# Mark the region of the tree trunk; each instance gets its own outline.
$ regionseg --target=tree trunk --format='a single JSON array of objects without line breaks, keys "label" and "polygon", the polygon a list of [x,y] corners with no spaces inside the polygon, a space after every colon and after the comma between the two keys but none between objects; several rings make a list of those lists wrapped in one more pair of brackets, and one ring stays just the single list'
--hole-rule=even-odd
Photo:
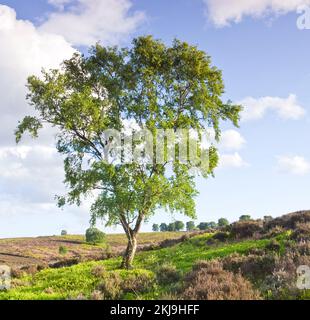
[{"label": "tree trunk", "polygon": [[136,234],[131,234],[128,240],[127,248],[123,257],[123,259],[121,267],[126,269],[130,269],[132,267],[132,263],[137,249],[137,241]]}]

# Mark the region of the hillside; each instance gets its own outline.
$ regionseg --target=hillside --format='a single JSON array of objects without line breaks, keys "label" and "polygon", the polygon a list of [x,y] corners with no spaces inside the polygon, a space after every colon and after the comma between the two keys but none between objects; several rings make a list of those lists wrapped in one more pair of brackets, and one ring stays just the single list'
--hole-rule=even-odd
[{"label": "hillside", "polygon": [[[107,244],[100,246],[96,246],[90,245],[85,242],[85,237],[80,235],[55,236],[47,237],[27,238],[5,239],[0,239],[0,264],[8,265],[14,269],[20,269],[31,272],[49,267],[64,266],[84,261],[96,260],[100,260],[120,255],[126,247],[127,240],[125,234],[110,234],[106,236]],[[147,246],[155,245],[164,240],[180,238],[183,232],[154,232],[152,233],[141,233],[139,236],[139,249],[143,249]],[[65,247],[68,252],[64,255],[59,253],[59,247]]]},{"label": "hillside", "polygon": [[128,271],[119,269],[120,257],[112,258],[101,261],[84,262],[70,267],[43,270],[33,275],[19,275],[13,282],[13,288],[9,291],[0,294],[0,299],[146,299],[310,299],[310,290],[296,288],[297,277],[296,270],[301,265],[310,266],[310,211],[305,211],[284,216],[267,222],[259,221],[248,221],[234,223],[225,229],[212,233],[197,235],[191,238],[184,236],[182,242],[172,246],[140,252],[136,256],[134,269]]}]

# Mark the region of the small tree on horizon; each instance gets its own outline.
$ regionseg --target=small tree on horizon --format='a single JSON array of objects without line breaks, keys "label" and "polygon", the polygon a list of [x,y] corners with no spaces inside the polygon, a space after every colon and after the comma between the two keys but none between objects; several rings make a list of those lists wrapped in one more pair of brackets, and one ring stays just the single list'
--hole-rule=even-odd
[{"label": "small tree on horizon", "polygon": [[188,221],[186,224],[186,230],[189,231],[193,231],[195,228],[195,222],[193,221]]},{"label": "small tree on horizon", "polygon": [[160,226],[160,231],[163,232],[167,232],[168,231],[168,227],[166,223],[161,223]]},{"label": "small tree on horizon", "polygon": [[[107,226],[122,225],[128,241],[122,264],[122,268],[130,268],[137,249],[137,236],[144,221],[154,215],[157,209],[163,208],[170,212],[177,212],[195,219],[195,205],[194,198],[197,194],[194,177],[191,169],[196,166],[189,162],[183,163],[177,159],[173,162],[155,163],[132,162],[123,164],[106,161],[107,156],[112,156],[107,149],[112,143],[109,135],[104,133],[109,130],[123,131],[125,121],[130,121],[154,134],[160,129],[169,129],[175,132],[179,129],[195,130],[200,133],[207,129],[214,129],[216,141],[220,138],[220,124],[224,121],[230,121],[237,126],[241,107],[222,100],[224,89],[221,71],[212,66],[210,57],[202,50],[176,39],[171,46],[167,46],[162,42],[147,36],[134,39],[131,48],[105,47],[98,44],[92,48],[87,56],[76,54],[62,64],[61,70],[43,71],[41,77],[31,76],[28,80],[28,100],[35,110],[35,116],[26,116],[19,124],[15,133],[17,143],[27,131],[34,137],[38,137],[38,131],[45,125],[53,126],[57,130],[56,141],[57,151],[64,156],[65,183],[68,188],[68,195],[57,198],[59,206],[76,204],[80,205],[85,197],[95,192],[99,193],[91,208],[91,222],[94,227],[96,219],[103,219]],[[218,153],[213,144],[207,151],[209,161],[208,168],[202,167],[198,172],[205,178],[212,175],[218,163]]]},{"label": "small tree on horizon", "polygon": [[175,231],[182,231],[185,227],[185,225],[183,221],[175,221]]},{"label": "small tree on horizon", "polygon": [[241,217],[240,215],[239,221],[248,221],[252,219],[250,215],[242,215]]},{"label": "small tree on horizon", "polygon": [[159,230],[159,225],[157,224],[153,224],[152,229],[153,232],[158,232]]},{"label": "small tree on horizon", "polygon": [[175,222],[172,222],[168,224],[168,231],[170,232],[172,232],[176,231],[176,226]]},{"label": "small tree on horizon", "polygon": [[197,226],[198,229],[202,231],[209,229],[208,228],[208,223],[206,222],[200,222]]},{"label": "small tree on horizon", "polygon": [[225,218],[220,218],[218,221],[218,226],[220,227],[224,227],[229,225],[229,221]]}]

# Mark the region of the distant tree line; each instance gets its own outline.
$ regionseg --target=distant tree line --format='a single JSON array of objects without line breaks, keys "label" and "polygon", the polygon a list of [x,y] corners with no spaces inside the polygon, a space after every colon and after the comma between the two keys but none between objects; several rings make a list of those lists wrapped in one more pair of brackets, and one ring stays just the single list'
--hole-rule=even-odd
[{"label": "distant tree line", "polygon": [[168,224],[164,223],[158,224],[153,224],[152,229],[155,232],[165,232],[182,231],[186,228],[186,231],[192,231],[199,230],[203,231],[213,229],[220,227],[223,227],[229,225],[229,221],[225,218],[220,218],[217,223],[215,222],[200,222],[200,223],[196,225],[194,221],[189,221],[184,224],[184,222],[180,221],[176,221]]},{"label": "distant tree line", "polygon": [[[213,221],[209,222],[200,222],[200,223],[196,225],[194,221],[189,221],[185,223],[181,221],[176,221],[168,224],[164,223],[158,224],[153,224],[152,229],[155,232],[163,232],[184,231],[186,228],[186,231],[193,231],[198,230],[205,231],[223,227],[227,226],[231,223],[225,218],[220,218],[217,223]],[[248,215],[242,215],[239,217],[239,221],[247,221],[252,220],[252,219],[251,215],[246,214]],[[266,221],[272,219],[272,216],[264,216],[264,220]]]}]

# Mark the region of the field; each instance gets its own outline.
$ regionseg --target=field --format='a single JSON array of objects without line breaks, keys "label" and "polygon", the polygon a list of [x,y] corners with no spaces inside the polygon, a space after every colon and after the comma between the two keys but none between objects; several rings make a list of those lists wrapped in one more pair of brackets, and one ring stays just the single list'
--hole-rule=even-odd
[{"label": "field", "polygon": [[[33,274],[17,274],[12,283],[12,289],[7,292],[0,293],[0,299],[90,299],[94,300],[105,299],[238,299],[310,299],[310,290],[296,288],[297,275],[296,270],[299,265],[310,265],[309,226],[310,212],[301,212],[276,219],[262,226],[261,221],[251,221],[233,224],[224,230],[196,235],[186,235],[182,237],[182,242],[160,248],[150,248],[137,254],[133,270],[123,270],[119,269],[121,257],[115,257],[99,261],[87,261],[69,267],[57,268],[49,268]],[[145,234],[140,237],[140,242],[147,244],[175,236],[175,234]],[[120,236],[114,236],[110,235],[109,240],[111,247],[123,246],[124,237]]]},{"label": "field", "polygon": [[[83,261],[96,260],[104,259],[110,256],[117,256],[122,253],[126,246],[126,236],[123,234],[111,234],[107,236],[107,244],[100,246],[94,246],[90,245],[85,242],[85,237],[80,235],[55,236],[49,237],[28,238],[6,239],[0,239],[0,264],[5,264],[15,268],[22,268],[25,270],[35,267],[41,268],[72,264]],[[182,232],[174,232],[154,233],[141,233],[139,236],[139,249],[143,249],[146,246],[154,245],[166,239],[175,239],[182,236]],[[60,247],[65,247],[68,252],[64,255],[59,252]]]}]

